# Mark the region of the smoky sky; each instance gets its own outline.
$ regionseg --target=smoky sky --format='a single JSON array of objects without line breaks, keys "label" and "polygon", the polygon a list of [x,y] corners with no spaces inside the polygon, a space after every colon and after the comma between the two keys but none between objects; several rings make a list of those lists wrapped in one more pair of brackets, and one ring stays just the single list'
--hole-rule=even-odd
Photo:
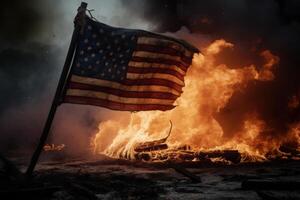
[{"label": "smoky sky", "polygon": [[[0,9],[0,21],[1,25],[0,32],[0,90],[1,94],[0,103],[0,152],[12,151],[20,149],[24,150],[35,145],[40,135],[50,107],[61,71],[70,41],[73,28],[73,20],[81,1],[47,0],[43,1],[35,0],[13,0],[2,3]],[[51,143],[52,137],[59,143],[70,142],[66,145],[73,150],[81,151],[84,147],[88,151],[89,138],[91,133],[94,133],[103,116],[110,117],[109,113],[102,114],[103,110],[91,107],[64,105],[59,108],[51,130],[49,141]],[[121,8],[119,1],[88,1],[89,5],[97,9],[102,11],[101,14],[93,13],[98,18],[107,23],[113,23],[116,25],[123,25],[127,26],[126,21],[122,21],[120,15],[110,14],[115,10],[118,14],[117,10]]]},{"label": "smoky sky", "polygon": [[0,91],[1,95],[0,102],[0,133],[1,131],[0,143],[1,149],[12,148],[32,143],[31,136],[40,130],[42,121],[49,105],[48,99],[53,89],[51,85],[55,79],[55,74],[58,69],[55,63],[61,58],[57,52],[61,52],[60,48],[49,43],[45,43],[41,42],[37,39],[41,34],[47,21],[51,21],[51,16],[44,16],[42,9],[37,9],[38,1],[22,1],[14,0],[4,2],[3,1],[0,10],[0,21],[1,25],[0,38]]},{"label": "smoky sky", "polygon": [[[236,92],[230,100],[228,104],[216,117],[223,127],[227,136],[239,129],[243,119],[249,111],[256,110],[269,125],[278,131],[274,135],[285,131],[289,123],[299,120],[299,109],[291,111],[287,108],[288,101],[293,95],[300,96],[299,72],[300,56],[300,18],[299,14],[300,4],[298,0],[245,0],[235,1],[213,0],[207,1],[185,0],[132,0],[94,1],[90,0],[88,7],[94,10],[93,15],[103,22],[118,26],[140,28],[163,33],[180,31],[184,26],[191,34],[199,34],[204,35],[211,40],[222,38],[235,44],[233,52],[224,52],[223,62],[233,68],[243,66],[260,61],[257,57],[261,51],[268,49],[274,54],[280,57],[280,62],[275,69],[275,80],[271,82],[252,82],[246,87],[247,93]],[[29,146],[35,143],[45,120],[54,92],[70,39],[73,25],[72,20],[80,1],[47,0],[43,1],[35,0],[13,0],[1,2],[0,10],[0,90],[1,94],[0,103],[0,141],[1,149],[12,148],[19,146]],[[108,111],[100,108],[67,105],[62,107],[54,124],[52,132],[67,135],[73,132],[81,136],[95,129],[100,120],[111,115]],[[78,127],[69,130],[67,125],[78,123]],[[68,119],[63,123],[58,123],[64,119]]]},{"label": "smoky sky", "polygon": [[0,11],[0,21],[1,25],[0,38],[1,45],[0,50],[0,78],[1,84],[0,91],[4,98],[1,98],[0,103],[0,112],[3,112],[11,106],[20,104],[24,102],[29,101],[37,94],[41,94],[45,87],[44,82],[50,82],[53,78],[52,73],[57,70],[55,63],[57,59],[56,53],[61,51],[58,46],[55,46],[50,43],[41,42],[37,39],[46,28],[47,30],[46,24],[51,21],[52,16],[45,16],[43,12],[45,10],[38,8],[38,1],[34,0],[27,1],[13,0],[8,2],[3,2]]},{"label": "smoky sky", "polygon": [[29,37],[32,37],[33,34],[40,29],[43,23],[44,18],[43,14],[32,6],[38,1],[27,1],[13,0],[11,1],[7,1],[2,3],[0,10],[0,14],[1,30],[0,34],[2,41],[11,42],[16,41],[20,42],[21,40],[25,40]]}]

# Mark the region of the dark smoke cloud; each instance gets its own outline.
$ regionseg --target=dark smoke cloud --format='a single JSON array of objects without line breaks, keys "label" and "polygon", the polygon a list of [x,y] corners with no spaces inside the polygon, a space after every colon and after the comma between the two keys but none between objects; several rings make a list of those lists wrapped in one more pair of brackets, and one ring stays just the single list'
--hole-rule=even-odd
[{"label": "dark smoke cloud", "polygon": [[153,23],[155,24],[155,26],[154,30],[162,32],[167,31],[174,32],[180,29],[181,27],[184,23],[180,17],[179,14],[180,14],[178,10],[178,3],[180,3],[176,0],[153,0],[155,1],[143,0],[142,1],[136,0],[131,1],[129,0],[121,0],[124,6],[124,8],[126,8],[132,13],[133,17],[140,18]]},{"label": "dark smoke cloud", "polygon": [[1,30],[5,30],[0,32],[0,38],[5,40],[9,42],[16,41],[20,41],[28,39],[28,37],[32,37],[37,31],[39,31],[43,24],[44,16],[39,10],[34,8],[34,5],[39,1],[33,0],[28,1],[16,0],[12,0],[10,1],[5,1],[1,3],[0,12],[0,18]]},{"label": "dark smoke cloud", "polygon": [[53,11],[52,13],[45,14],[45,8],[40,6],[40,1],[36,0],[25,1],[19,0],[13,0],[11,1],[5,1],[1,3],[0,12],[0,22],[1,26],[0,37],[0,41],[1,45],[0,50],[0,82],[1,86],[0,89],[1,93],[5,98],[0,98],[0,114],[13,105],[18,105],[22,103],[28,103],[35,96],[50,88],[48,83],[52,83],[54,72],[57,72],[57,63],[61,58],[61,47],[56,46],[51,44],[51,40],[47,43],[39,41],[39,37],[45,32],[51,33],[48,25],[56,14],[55,10],[59,10],[54,5],[47,8]]},{"label": "dark smoke cloud", "polygon": [[[0,54],[1,78],[0,82],[2,87],[0,88],[1,94],[9,94],[5,98],[1,98],[0,110],[3,111],[8,107],[15,104],[21,104],[19,103],[30,101],[32,97],[42,92],[45,88],[49,89],[45,83],[46,82],[50,82],[53,78],[52,69],[53,71],[53,60],[55,59],[53,51],[49,51],[53,48],[46,45],[35,44],[31,44],[21,49],[8,48],[1,51]],[[3,104],[2,101],[8,102]]]},{"label": "dark smoke cloud", "polygon": [[51,44],[51,41],[43,42],[38,39],[46,32],[52,33],[47,25],[51,22],[56,13],[57,8],[53,6],[47,8],[53,9],[53,13],[45,15],[45,9],[40,6],[40,1],[36,0],[25,1],[19,0],[13,0],[11,1],[5,1],[1,3],[0,12],[0,22],[1,26],[0,37],[0,91],[1,95],[0,102],[0,151],[17,149],[20,147],[30,146],[36,140],[35,136],[41,131],[41,127],[45,118],[54,90],[54,83],[57,79],[56,74],[58,70],[58,64],[62,59],[62,48]]}]

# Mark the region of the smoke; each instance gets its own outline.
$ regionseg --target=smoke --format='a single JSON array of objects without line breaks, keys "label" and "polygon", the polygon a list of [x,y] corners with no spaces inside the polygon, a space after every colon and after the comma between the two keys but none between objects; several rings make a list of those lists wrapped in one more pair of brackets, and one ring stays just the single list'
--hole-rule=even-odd
[{"label": "smoke", "polygon": [[[7,1],[2,3],[0,9],[0,22],[1,26],[0,37],[0,90],[1,94],[0,103],[0,152],[27,150],[32,151],[36,144],[42,131],[55,91],[70,41],[73,28],[73,18],[81,1],[67,1],[57,0],[58,1],[47,0],[43,1],[35,0],[26,1],[20,0]],[[67,152],[77,154],[89,149],[90,138],[96,131],[99,121],[112,117],[113,113],[108,112],[108,110],[90,106],[68,105],[63,104],[59,107],[54,120],[48,143],[65,144]],[[149,24],[138,20],[128,20],[130,13],[124,13],[120,1],[100,1],[88,1],[88,7],[97,10],[92,14],[103,22],[117,26],[146,28]]]},{"label": "smoke", "polygon": [[44,9],[39,8],[40,2],[35,0],[31,1],[12,0],[12,1],[2,2],[0,9],[0,22],[1,26],[0,37],[0,91],[1,95],[0,102],[0,129],[1,133],[0,142],[0,147],[1,151],[18,149],[20,147],[29,146],[33,144],[33,139],[41,129],[50,101],[49,99],[54,89],[52,85],[56,78],[54,74],[58,72],[57,63],[61,58],[61,48],[52,44],[51,41],[46,42],[42,42],[40,38],[44,37],[44,33],[50,31],[46,25],[48,21],[51,23],[52,16],[44,15]]},{"label": "smoke", "polygon": [[44,18],[43,14],[39,10],[34,8],[35,4],[39,1],[29,1],[14,0],[10,1],[2,2],[0,10],[0,21],[2,30],[0,34],[2,41],[13,42],[19,42],[27,39],[33,35],[41,29],[43,24]]}]

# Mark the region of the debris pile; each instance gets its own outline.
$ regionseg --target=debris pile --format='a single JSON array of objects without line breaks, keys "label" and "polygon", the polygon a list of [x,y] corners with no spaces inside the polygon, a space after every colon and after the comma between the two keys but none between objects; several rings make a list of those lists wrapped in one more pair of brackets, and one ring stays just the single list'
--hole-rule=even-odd
[{"label": "debris pile", "polygon": [[137,143],[134,148],[134,158],[139,161],[152,162],[166,162],[170,161],[181,162],[211,162],[225,164],[237,164],[243,162],[271,161],[274,160],[300,160],[300,150],[296,148],[292,148],[288,146],[282,146],[275,152],[271,152],[264,157],[260,156],[250,155],[246,153],[242,153],[237,150],[232,149],[206,150],[197,150],[193,149],[188,145],[184,145],[176,147],[170,147],[167,142],[172,130],[172,123],[170,122],[171,126],[168,135],[162,139]]}]

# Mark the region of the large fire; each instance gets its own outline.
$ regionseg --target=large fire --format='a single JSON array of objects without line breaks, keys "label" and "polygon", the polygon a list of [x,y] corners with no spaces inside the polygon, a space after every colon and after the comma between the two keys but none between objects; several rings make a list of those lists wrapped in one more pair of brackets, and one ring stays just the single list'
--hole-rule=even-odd
[{"label": "large fire", "polygon": [[[167,149],[163,148],[151,151],[148,155],[148,160],[160,160],[163,156],[165,159],[178,158],[179,153],[225,150],[237,150],[242,156],[242,160],[267,160],[269,155],[277,155],[281,153],[280,147],[283,143],[287,143],[289,139],[298,145],[300,142],[300,124],[291,124],[289,132],[284,139],[268,137],[262,137],[262,133],[272,132],[271,128],[267,126],[265,122],[259,118],[259,114],[254,111],[244,120],[242,130],[233,134],[230,138],[225,136],[222,128],[218,121],[213,116],[224,108],[235,91],[244,89],[247,84],[252,81],[272,81],[275,77],[272,70],[279,61],[278,57],[274,55],[268,50],[263,51],[260,55],[265,62],[262,66],[251,65],[235,69],[230,68],[224,64],[216,64],[216,58],[225,48],[233,48],[234,45],[224,40],[216,40],[206,47],[201,54],[194,56],[193,63],[186,75],[184,91],[181,96],[176,102],[177,108],[166,112],[154,111],[131,113],[120,112],[117,118],[101,122],[99,126],[99,131],[93,139],[93,144],[95,153],[101,153],[116,158],[137,159],[137,145],[146,144],[152,141],[159,141],[167,145]],[[292,101],[293,106],[300,105]],[[173,125],[170,130],[170,120]],[[169,131],[171,132],[168,138]]]}]

